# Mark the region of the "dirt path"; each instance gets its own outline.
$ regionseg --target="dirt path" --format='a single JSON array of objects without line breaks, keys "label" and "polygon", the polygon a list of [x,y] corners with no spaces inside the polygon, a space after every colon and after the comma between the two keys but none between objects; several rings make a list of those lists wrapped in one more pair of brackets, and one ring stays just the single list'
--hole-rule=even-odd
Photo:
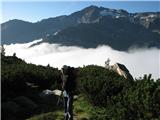
[{"label": "dirt path", "polygon": [[[78,97],[78,98],[74,100],[73,107],[74,108],[73,111],[73,120],[89,120],[89,111],[90,107],[88,102],[87,102],[83,96],[82,96]],[[46,113],[42,113],[39,115],[34,116],[26,120],[64,120],[64,112],[63,108],[59,108],[61,109],[55,111]]]}]

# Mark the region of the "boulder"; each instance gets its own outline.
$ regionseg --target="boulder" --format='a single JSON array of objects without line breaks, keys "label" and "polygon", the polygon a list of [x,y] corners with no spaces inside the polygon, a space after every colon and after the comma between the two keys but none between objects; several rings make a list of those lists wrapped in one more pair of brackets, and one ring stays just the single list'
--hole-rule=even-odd
[{"label": "boulder", "polygon": [[39,93],[40,97],[50,96],[48,95],[53,95],[55,93],[52,91],[47,89],[45,90],[43,90],[40,94]]},{"label": "boulder", "polygon": [[130,79],[133,80],[133,78],[129,71],[126,67],[125,65],[118,63],[115,64],[111,66],[110,65],[110,70],[112,70],[117,73],[121,76],[122,76],[126,79]]},{"label": "boulder", "polygon": [[62,91],[57,89],[55,90],[53,90],[53,94],[59,96],[61,95]]},{"label": "boulder", "polygon": [[56,95],[55,94],[52,90],[45,89],[47,90],[44,90],[39,94],[41,103],[47,105],[52,106],[56,106],[58,100],[58,96]]}]

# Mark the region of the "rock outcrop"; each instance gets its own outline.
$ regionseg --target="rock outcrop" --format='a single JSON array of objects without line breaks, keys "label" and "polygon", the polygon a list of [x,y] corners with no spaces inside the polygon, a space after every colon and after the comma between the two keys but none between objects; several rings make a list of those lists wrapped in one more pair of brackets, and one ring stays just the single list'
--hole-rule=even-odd
[{"label": "rock outcrop", "polygon": [[125,65],[119,63],[115,63],[117,64],[111,65],[109,69],[114,71],[119,74],[119,75],[124,77],[125,79],[129,79],[133,80],[133,78],[129,71],[125,66]]}]

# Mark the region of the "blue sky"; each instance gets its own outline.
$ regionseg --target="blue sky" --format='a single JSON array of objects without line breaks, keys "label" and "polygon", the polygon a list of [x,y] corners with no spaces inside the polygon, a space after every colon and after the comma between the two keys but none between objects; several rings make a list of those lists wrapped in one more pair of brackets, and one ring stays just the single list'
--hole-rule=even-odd
[{"label": "blue sky", "polygon": [[88,6],[93,5],[101,6],[109,8],[122,9],[124,9],[130,12],[141,12],[156,11],[154,12],[160,11],[160,2],[158,1],[129,1],[131,2],[125,1],[119,1],[121,2],[115,1],[90,1],[86,2],[82,1],[66,1],[68,2],[62,1],[57,2],[55,1],[47,1],[49,2],[42,1],[34,2],[36,1],[24,2],[14,2],[10,1],[6,2],[3,1],[1,5],[1,16],[0,23],[5,22],[12,19],[19,19],[32,22],[40,21],[42,19],[53,17],[61,15],[68,15],[74,12],[82,9]]}]

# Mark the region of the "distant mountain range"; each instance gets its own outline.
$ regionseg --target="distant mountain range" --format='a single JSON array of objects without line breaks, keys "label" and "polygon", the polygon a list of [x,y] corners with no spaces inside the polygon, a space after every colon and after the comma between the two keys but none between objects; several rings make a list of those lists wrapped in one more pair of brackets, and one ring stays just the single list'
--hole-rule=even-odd
[{"label": "distant mountain range", "polygon": [[93,48],[103,44],[108,45],[115,49],[120,50],[126,50],[132,46],[136,46],[143,47],[143,46],[150,47],[155,47],[160,48],[160,12],[156,12],[134,13],[128,13],[127,11],[123,10],[110,9],[108,8],[94,6],[90,6],[79,11],[75,12],[67,16],[66,15],[53,18],[45,19],[38,22],[34,23],[18,20],[11,20],[2,24],[1,23],[2,37],[2,44],[21,43],[29,42],[37,39],[44,38],[39,44],[43,42],[53,43],[57,43],[70,46],[72,45],[79,46],[87,48]]}]

